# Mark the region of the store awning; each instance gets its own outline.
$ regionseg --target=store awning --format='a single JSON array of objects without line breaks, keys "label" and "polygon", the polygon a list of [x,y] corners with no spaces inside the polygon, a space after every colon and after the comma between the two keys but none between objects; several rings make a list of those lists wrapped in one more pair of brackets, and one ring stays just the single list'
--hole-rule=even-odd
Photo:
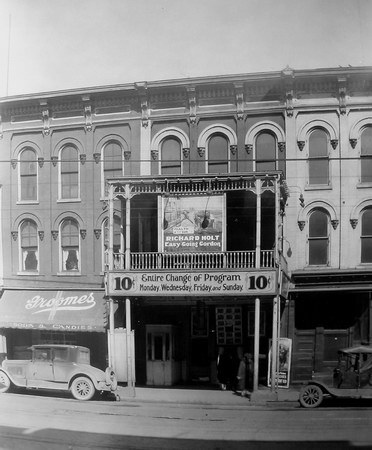
[{"label": "store awning", "polygon": [[104,299],[104,291],[41,291],[5,290],[0,300],[0,328],[11,328],[35,330],[78,331],[93,331],[104,332],[107,322],[107,318],[106,303]]}]

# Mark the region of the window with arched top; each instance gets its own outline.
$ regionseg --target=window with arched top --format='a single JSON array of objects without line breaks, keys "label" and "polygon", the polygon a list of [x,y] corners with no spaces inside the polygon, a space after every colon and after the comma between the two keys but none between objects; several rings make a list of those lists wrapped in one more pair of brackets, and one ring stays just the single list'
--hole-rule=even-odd
[{"label": "window with arched top", "polygon": [[228,168],[229,142],[226,136],[219,134],[213,134],[208,141],[208,151],[207,156],[208,160],[207,165],[208,169],[208,173],[228,173]]},{"label": "window with arched top", "polygon": [[327,212],[320,209],[318,209],[311,212],[309,218],[309,233],[308,237],[309,253],[309,265],[327,265],[329,262],[329,216]]},{"label": "window with arched top", "polygon": [[329,139],[327,133],[321,129],[316,129],[311,132],[309,139],[308,161],[309,177],[309,185],[329,185]]},{"label": "window with arched top", "polygon": [[265,171],[276,170],[277,168],[277,146],[276,139],[273,134],[266,132],[262,132],[256,137],[255,150],[255,170],[259,172]]},{"label": "window with arched top", "polygon": [[372,263],[372,208],[368,208],[362,212],[361,223],[361,263]]},{"label": "window with arched top", "polygon": [[23,272],[38,272],[39,268],[39,260],[38,237],[38,231],[36,223],[32,220],[27,219],[22,222],[19,227],[20,235],[19,246],[20,244],[20,270]]},{"label": "window with arched top", "polygon": [[22,150],[20,154],[20,167],[19,171],[20,177],[20,194],[19,199],[22,201],[37,201],[37,161],[36,152],[31,148],[27,148]]},{"label": "window with arched top", "polygon": [[368,126],[362,131],[361,136],[361,150],[360,154],[361,160],[361,183],[372,183],[372,126]]},{"label": "window with arched top", "polygon": [[182,173],[182,169],[181,164],[182,160],[181,145],[180,141],[174,137],[168,137],[163,140],[161,144],[160,161],[160,169],[162,175],[177,175]]},{"label": "window with arched top", "polygon": [[73,146],[68,145],[62,148],[60,154],[60,199],[75,199],[79,198],[79,167],[78,150]]},{"label": "window with arched top", "polygon": [[75,219],[70,218],[65,220],[61,223],[60,232],[61,258],[61,268],[62,272],[76,272],[80,271],[80,247],[79,224]]},{"label": "window with arched top", "polygon": [[[120,144],[113,141],[106,144],[103,150],[103,179],[104,183],[109,178],[114,178],[123,176],[124,172],[124,161],[123,150]],[[105,186],[105,195],[107,195],[106,188]]]}]

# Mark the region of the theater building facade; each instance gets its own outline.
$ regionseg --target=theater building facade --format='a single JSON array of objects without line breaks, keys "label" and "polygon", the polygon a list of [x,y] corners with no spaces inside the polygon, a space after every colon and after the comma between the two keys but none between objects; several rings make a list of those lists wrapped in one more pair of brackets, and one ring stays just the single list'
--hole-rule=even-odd
[{"label": "theater building facade", "polygon": [[30,344],[52,342],[81,344],[91,348],[92,362],[101,368],[110,362],[115,368],[121,381],[139,385],[217,384],[216,361],[221,348],[232,357],[232,366],[245,351],[254,356],[255,386],[271,381],[280,359],[279,340],[285,337],[290,344],[288,379],[301,382],[315,370],[335,363],[338,347],[372,341],[372,258],[371,248],[372,224],[372,68],[364,67],[270,72],[149,82],[0,98],[1,253],[0,354],[14,359],[26,356]]}]

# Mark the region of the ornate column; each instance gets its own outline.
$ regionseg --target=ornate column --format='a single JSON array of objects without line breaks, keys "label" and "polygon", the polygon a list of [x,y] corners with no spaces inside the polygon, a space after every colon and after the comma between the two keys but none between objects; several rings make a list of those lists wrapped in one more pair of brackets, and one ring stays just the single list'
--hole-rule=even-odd
[{"label": "ornate column", "polygon": [[256,183],[256,248],[255,263],[255,267],[256,269],[260,268],[261,264],[261,183],[262,183],[261,179],[257,179],[255,183]]}]

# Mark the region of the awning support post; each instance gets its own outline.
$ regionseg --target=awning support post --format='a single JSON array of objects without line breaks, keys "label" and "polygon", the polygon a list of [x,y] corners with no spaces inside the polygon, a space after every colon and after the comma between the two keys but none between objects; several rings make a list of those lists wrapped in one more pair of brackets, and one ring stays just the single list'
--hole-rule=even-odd
[{"label": "awning support post", "polygon": [[134,352],[132,355],[132,350],[131,345],[132,341],[131,336],[132,332],[131,327],[131,303],[129,298],[126,298],[126,344],[127,366],[127,386],[129,395],[135,397],[135,384],[133,375],[134,373]]},{"label": "awning support post", "polygon": [[278,341],[278,308],[279,296],[275,296],[273,300],[273,322],[272,341],[271,364],[271,390],[272,392],[276,391],[277,385],[277,373]]},{"label": "awning support post", "polygon": [[258,385],[259,363],[259,350],[260,328],[260,299],[256,297],[255,302],[255,316],[254,339],[254,359],[253,357],[254,364],[253,387],[253,392],[258,391]]}]

